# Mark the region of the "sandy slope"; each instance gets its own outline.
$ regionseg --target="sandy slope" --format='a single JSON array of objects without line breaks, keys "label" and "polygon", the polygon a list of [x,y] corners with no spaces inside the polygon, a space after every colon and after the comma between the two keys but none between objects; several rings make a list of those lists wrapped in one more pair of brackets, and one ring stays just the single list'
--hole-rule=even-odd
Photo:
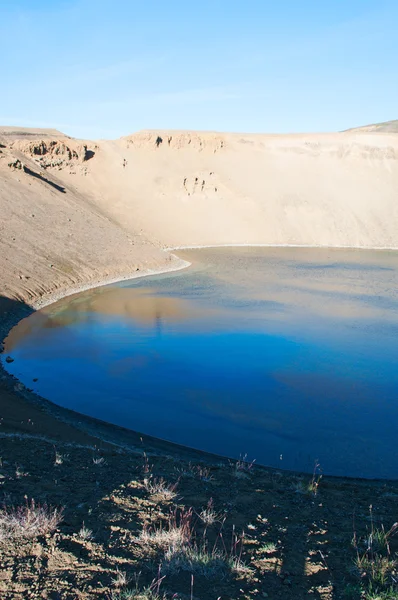
[{"label": "sandy slope", "polygon": [[190,245],[239,244],[299,244],[338,246],[398,247],[398,135],[384,133],[347,132],[331,134],[268,135],[151,131],[137,133],[115,141],[85,142],[69,138],[53,130],[32,131],[0,128],[0,192],[0,244],[1,294],[30,300],[55,289],[62,291],[74,286],[145,269],[178,266],[161,248]]},{"label": "sandy slope", "polygon": [[[83,286],[91,286],[105,281],[132,275],[137,275],[148,269],[165,269],[180,266],[180,261],[154,245],[143,236],[137,233],[133,222],[127,231],[122,228],[80,191],[78,185],[84,176],[84,168],[79,158],[73,158],[73,163],[63,154],[55,155],[63,166],[77,175],[64,183],[59,176],[58,166],[45,168],[37,163],[29,150],[24,152],[26,143],[30,149],[31,140],[20,136],[14,142],[0,130],[0,193],[0,295],[20,299],[34,305],[38,297],[58,291],[60,295]],[[70,141],[59,134],[56,139],[62,140],[61,145]],[[40,140],[49,137],[41,135]]]}]

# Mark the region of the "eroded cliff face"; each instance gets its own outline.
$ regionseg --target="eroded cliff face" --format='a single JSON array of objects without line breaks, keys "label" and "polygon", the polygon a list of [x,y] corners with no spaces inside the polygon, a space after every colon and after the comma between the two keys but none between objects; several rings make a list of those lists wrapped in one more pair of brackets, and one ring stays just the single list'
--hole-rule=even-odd
[{"label": "eroded cliff face", "polygon": [[95,150],[99,147],[95,144],[91,144],[90,149],[86,143],[79,143],[73,140],[53,139],[40,139],[28,141],[16,141],[12,143],[11,148],[20,152],[36,161],[42,169],[55,168],[59,170],[66,168],[72,169],[80,166],[95,156]]},{"label": "eroded cliff face", "polygon": [[398,135],[349,132],[338,134],[276,135],[225,134],[208,132],[144,131],[113,141],[90,142],[72,139],[57,132],[8,132],[0,128],[1,234],[0,245],[2,277],[0,294],[33,299],[54,289],[64,290],[85,282],[100,282],[102,278],[114,278],[151,268],[178,266],[178,261],[163,250],[169,247],[228,244],[278,244],[398,248]]},{"label": "eroded cliff face", "polygon": [[124,138],[127,149],[131,145],[136,148],[159,149],[169,148],[175,150],[193,149],[199,152],[204,151],[209,151],[215,153],[225,148],[226,142],[225,138],[222,134],[203,132],[204,133],[193,132],[143,131],[131,135]]}]

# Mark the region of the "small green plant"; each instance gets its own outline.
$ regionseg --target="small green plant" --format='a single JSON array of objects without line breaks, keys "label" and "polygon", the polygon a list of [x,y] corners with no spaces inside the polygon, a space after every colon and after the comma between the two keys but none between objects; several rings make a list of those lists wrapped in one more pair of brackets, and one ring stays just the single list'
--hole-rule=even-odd
[{"label": "small green plant", "polygon": [[355,532],[353,539],[353,545],[356,551],[356,558],[354,562],[358,575],[361,579],[363,592],[365,600],[390,600],[398,598],[398,581],[397,574],[398,564],[397,555],[392,553],[390,545],[391,539],[398,531],[398,523],[394,523],[390,529],[386,530],[383,525],[377,529],[374,524],[372,504],[369,508],[371,525],[370,532],[363,538],[358,540]]},{"label": "small green plant", "polygon": [[393,575],[396,565],[396,561],[386,557],[377,555],[369,556],[366,554],[356,559],[355,563],[362,578],[367,578],[372,586],[377,586],[385,587],[391,583],[391,576]]},{"label": "small green plant", "polygon": [[382,524],[380,529],[373,526],[373,520],[372,523],[372,529],[369,535],[367,540],[367,544],[368,548],[372,548],[374,552],[386,553],[391,556],[390,543],[390,539],[394,536],[398,529],[398,523],[394,523],[392,527],[388,531],[387,532]]},{"label": "small green plant", "polygon": [[270,542],[263,544],[258,550],[259,553],[270,554],[277,552],[277,545],[273,542]]},{"label": "small green plant", "polygon": [[398,596],[396,587],[391,586],[390,588],[381,592],[375,589],[373,585],[370,585],[364,596],[361,596],[366,600],[397,600]]}]

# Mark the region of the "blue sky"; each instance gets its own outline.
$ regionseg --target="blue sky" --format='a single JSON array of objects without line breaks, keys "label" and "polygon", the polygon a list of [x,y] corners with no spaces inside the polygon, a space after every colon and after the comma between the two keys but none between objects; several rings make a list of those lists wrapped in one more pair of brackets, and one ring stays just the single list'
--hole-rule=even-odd
[{"label": "blue sky", "polygon": [[86,138],[115,138],[140,129],[162,128],[257,132],[333,131],[358,125],[398,118],[398,4],[397,0],[243,0],[202,0],[198,2],[175,0],[50,0],[0,0],[1,69],[0,124],[58,128],[70,135]]}]

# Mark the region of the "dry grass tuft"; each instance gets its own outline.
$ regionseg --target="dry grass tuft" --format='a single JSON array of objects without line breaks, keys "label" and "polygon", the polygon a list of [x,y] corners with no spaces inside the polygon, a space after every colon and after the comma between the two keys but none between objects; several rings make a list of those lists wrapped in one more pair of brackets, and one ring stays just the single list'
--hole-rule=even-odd
[{"label": "dry grass tuft", "polygon": [[55,450],[55,452],[54,465],[57,466],[61,465],[70,458],[68,454],[62,454]]},{"label": "dry grass tuft", "polygon": [[83,522],[83,524],[77,535],[78,535],[79,539],[83,541],[88,541],[93,539],[93,531],[86,527]]},{"label": "dry grass tuft", "polygon": [[116,575],[113,579],[112,577],[112,582],[115,586],[119,588],[125,587],[129,584],[129,579],[124,571],[120,571],[118,568],[116,571]]},{"label": "dry grass tuft", "polygon": [[166,501],[171,501],[176,498],[177,495],[176,490],[178,486],[179,481],[172,484],[166,482],[166,480],[162,477],[158,479],[156,478],[149,477],[144,479],[144,487],[151,495],[156,496],[160,499]]},{"label": "dry grass tuft", "polygon": [[[110,600],[166,600],[166,594],[161,594],[160,588],[164,578],[159,576],[158,578],[153,580],[151,584],[143,589],[140,589],[139,584],[139,574],[137,578],[133,589],[118,590],[111,593]],[[177,599],[177,594],[172,597]]]},{"label": "dry grass tuft", "polygon": [[0,541],[9,541],[17,539],[30,539],[51,533],[56,530],[62,519],[63,509],[55,509],[45,504],[44,505],[36,504],[33,498],[30,503],[28,501],[25,506],[13,507],[5,507],[0,510]]},{"label": "dry grass tuft", "polygon": [[166,595],[160,595],[153,591],[149,588],[140,591],[138,590],[130,590],[128,589],[111,593],[110,600],[166,600]]},{"label": "dry grass tuft", "polygon": [[[244,537],[238,537],[234,530],[230,553],[224,547],[221,551],[217,547],[217,542],[223,543],[223,538],[221,530],[210,552],[208,548],[208,541],[206,537],[206,529],[198,545],[195,539],[195,530],[192,523],[193,517],[193,508],[172,511],[165,527],[162,523],[155,527],[144,529],[138,538],[139,542],[151,547],[161,552],[160,563],[160,571],[163,576],[177,574],[181,572],[188,572],[192,575],[199,575],[209,579],[217,577],[223,577],[229,572],[250,574],[250,570],[241,560],[242,541]],[[218,517],[217,513],[213,509],[213,501],[210,500],[206,509],[202,512],[207,523],[215,523]],[[240,548],[240,554],[236,551]]]},{"label": "dry grass tuft", "polygon": [[189,462],[187,466],[181,467],[175,467],[174,471],[178,474],[179,478],[184,478],[197,479],[201,481],[208,482],[212,481],[213,477],[211,474],[211,468],[207,466],[200,465],[196,465]]},{"label": "dry grass tuft", "polygon": [[245,478],[252,474],[254,469],[255,459],[251,461],[247,460],[247,454],[245,454],[240,456],[239,460],[233,463],[230,463],[233,468],[233,472],[235,477],[240,478]]},{"label": "dry grass tuft", "polygon": [[174,575],[183,571],[197,576],[199,575],[209,579],[219,576],[222,576],[231,569],[230,561],[220,552],[216,550],[209,552],[204,548],[198,548],[194,546],[182,546],[178,548],[171,546],[166,552],[161,565],[161,572],[165,575]]},{"label": "dry grass tuft", "polygon": [[211,497],[206,508],[201,511],[198,515],[200,519],[204,524],[205,526],[209,526],[213,525],[218,522],[225,521],[225,516],[221,513],[217,513],[214,509],[214,503]]},{"label": "dry grass tuft", "polygon": [[138,540],[146,545],[152,546],[165,551],[171,547],[178,548],[190,543],[193,535],[192,524],[192,517],[193,513],[192,509],[186,510],[182,509],[181,511],[174,511],[171,515],[165,528],[162,523],[157,526],[144,528],[139,537]]},{"label": "dry grass tuft", "polygon": [[222,578],[228,573],[234,573],[242,575],[250,576],[252,570],[244,564],[238,556],[230,556],[225,552],[214,548],[210,552],[204,543],[200,546],[192,545],[184,545],[177,548],[171,546],[165,553],[164,558],[161,564],[161,573],[164,575],[175,575],[181,572],[187,572],[192,575],[205,577],[207,579],[218,578]]}]

